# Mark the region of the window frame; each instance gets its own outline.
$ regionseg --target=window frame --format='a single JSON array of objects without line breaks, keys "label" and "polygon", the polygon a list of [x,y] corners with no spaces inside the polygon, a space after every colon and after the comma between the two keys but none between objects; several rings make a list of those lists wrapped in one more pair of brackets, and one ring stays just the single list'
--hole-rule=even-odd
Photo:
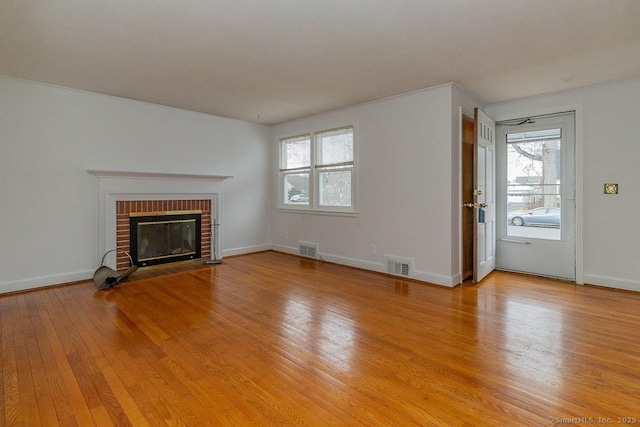
[{"label": "window frame", "polygon": [[295,205],[286,203],[284,195],[285,191],[285,179],[287,175],[291,175],[303,173],[308,174],[309,180],[308,186],[309,188],[308,193],[313,193],[312,192],[312,171],[313,167],[312,158],[312,153],[309,153],[309,166],[298,166],[290,168],[286,167],[286,150],[284,149],[285,143],[291,142],[297,140],[309,139],[309,150],[313,151],[313,133],[303,133],[293,136],[280,138],[279,143],[279,166],[279,202],[278,206],[287,209],[297,209],[310,205],[312,195],[308,194],[309,200],[308,204],[303,204]]},{"label": "window frame", "polygon": [[[352,124],[300,133],[289,136],[284,136],[278,139],[279,166],[278,173],[278,196],[277,209],[284,211],[302,211],[306,213],[336,215],[348,215],[357,214],[357,159],[356,126]],[[328,171],[349,171],[351,175],[351,206],[332,206],[320,204],[320,174]],[[352,161],[333,163],[318,163],[322,134],[338,131],[350,129],[352,137]],[[294,204],[286,203],[285,198],[286,189],[285,180],[287,175],[300,172],[309,173],[309,202],[305,204]],[[306,136],[310,137],[310,167],[285,168],[286,159],[285,142]]]}]

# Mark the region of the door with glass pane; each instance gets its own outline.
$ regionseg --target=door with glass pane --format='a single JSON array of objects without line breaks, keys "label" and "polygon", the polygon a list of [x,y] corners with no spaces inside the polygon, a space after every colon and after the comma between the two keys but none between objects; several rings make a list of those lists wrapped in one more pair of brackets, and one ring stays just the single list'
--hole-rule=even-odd
[{"label": "door with glass pane", "polygon": [[575,154],[574,115],[571,113],[544,117],[528,118],[500,123],[497,128],[498,135],[497,152],[497,184],[498,188],[499,226],[496,253],[496,268],[575,280]]}]

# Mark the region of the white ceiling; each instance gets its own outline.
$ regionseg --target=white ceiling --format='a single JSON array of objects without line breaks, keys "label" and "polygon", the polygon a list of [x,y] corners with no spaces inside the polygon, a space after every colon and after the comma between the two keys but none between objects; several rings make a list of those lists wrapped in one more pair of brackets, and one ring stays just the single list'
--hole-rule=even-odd
[{"label": "white ceiling", "polygon": [[329,110],[455,81],[485,103],[489,103],[596,84],[640,78],[640,0],[187,0],[1,0],[0,5],[0,75],[70,87],[260,123],[272,124]]}]

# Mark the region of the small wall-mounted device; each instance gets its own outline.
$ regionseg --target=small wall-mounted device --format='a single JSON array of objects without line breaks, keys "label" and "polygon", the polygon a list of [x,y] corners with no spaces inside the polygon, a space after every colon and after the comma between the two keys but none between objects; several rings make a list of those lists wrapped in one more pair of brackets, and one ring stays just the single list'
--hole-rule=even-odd
[{"label": "small wall-mounted device", "polygon": [[604,186],[604,194],[618,194],[618,184],[616,183],[605,183]]}]

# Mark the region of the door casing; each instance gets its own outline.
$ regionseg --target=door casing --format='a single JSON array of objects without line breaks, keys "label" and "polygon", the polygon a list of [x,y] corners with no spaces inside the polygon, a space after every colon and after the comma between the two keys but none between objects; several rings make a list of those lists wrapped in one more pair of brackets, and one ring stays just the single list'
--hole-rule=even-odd
[{"label": "door casing", "polygon": [[[583,171],[584,153],[583,148],[584,108],[582,103],[561,104],[551,108],[547,105],[536,107],[535,103],[524,108],[518,107],[514,108],[512,104],[506,103],[487,107],[487,112],[497,121],[513,120],[522,117],[542,115],[566,111],[575,111],[575,171],[576,187],[575,191],[576,205],[575,209],[576,233],[575,239],[576,251],[576,284],[584,284],[584,235],[583,204],[584,196]],[[459,277],[462,277],[462,248],[466,237],[461,224],[459,235],[460,247]],[[462,151],[462,116],[472,116],[471,112],[460,106],[459,111],[460,134],[459,143]],[[459,155],[460,175],[460,183],[462,183],[462,158],[461,150]],[[459,202],[464,203],[461,184]]]},{"label": "door casing", "polygon": [[[576,276],[575,239],[576,230],[575,221],[575,116],[572,111],[561,115],[553,115],[549,117],[530,117],[534,123],[527,123],[516,126],[499,126],[497,147],[498,157],[498,192],[499,208],[497,240],[497,269],[554,277],[574,281]],[[522,237],[507,235],[507,225],[505,221],[507,214],[506,191],[506,134],[558,127],[562,129],[561,166],[562,235],[560,240],[531,237]]]}]

